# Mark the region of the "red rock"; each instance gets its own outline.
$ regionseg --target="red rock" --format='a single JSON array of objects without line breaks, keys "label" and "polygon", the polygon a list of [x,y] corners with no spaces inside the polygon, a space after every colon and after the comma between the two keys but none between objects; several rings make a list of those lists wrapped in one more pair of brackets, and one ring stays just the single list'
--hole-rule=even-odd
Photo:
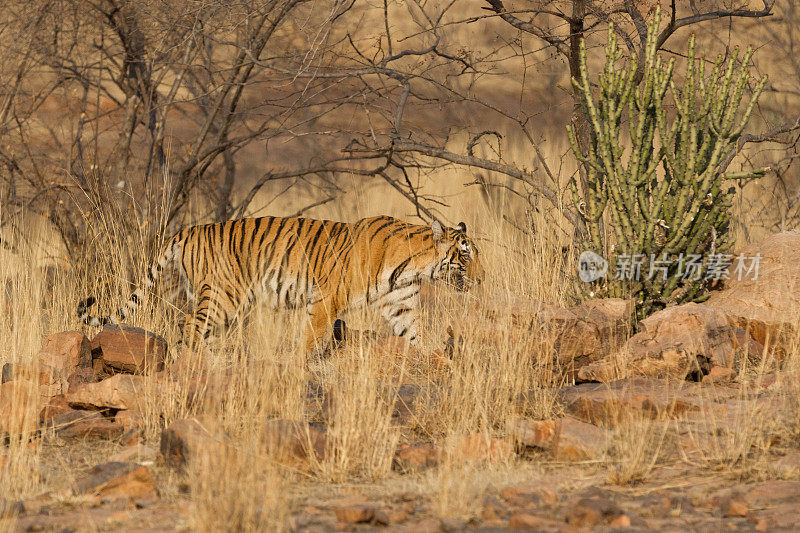
[{"label": "red rock", "polygon": [[536,530],[540,528],[542,523],[542,519],[536,516],[526,513],[517,513],[510,516],[508,527],[512,530]]},{"label": "red rock", "polygon": [[367,505],[349,505],[351,506],[340,507],[335,510],[336,517],[339,522],[354,524],[370,522],[375,515],[375,508]]},{"label": "red rock", "polygon": [[98,411],[90,411],[75,410],[54,416],[50,422],[55,431],[56,435],[61,438],[70,440],[77,439],[88,439],[92,438],[105,439],[115,439],[121,436],[124,432],[124,428],[112,420],[105,417]]},{"label": "red rock", "polygon": [[498,462],[503,461],[509,458],[512,452],[512,447],[510,443],[504,440],[488,437],[482,434],[470,434],[462,437],[456,440],[450,452],[452,457],[459,461],[477,461]]},{"label": "red rock", "polygon": [[631,521],[628,516],[623,514],[613,519],[609,522],[609,526],[613,528],[626,528],[631,526]]},{"label": "red rock", "polygon": [[38,387],[33,383],[26,380],[15,380],[0,384],[0,435],[7,434],[16,435],[34,432],[38,424],[38,416],[41,409]]},{"label": "red rock", "polygon": [[432,444],[428,443],[420,444],[403,444],[398,447],[395,453],[393,464],[393,469],[403,472],[407,472],[418,471],[427,468],[437,466],[439,462],[440,450]]},{"label": "red rock", "polygon": [[489,521],[493,522],[501,520],[508,514],[508,509],[497,500],[493,498],[487,498],[484,502],[480,515],[483,521]]},{"label": "red rock", "polygon": [[89,341],[82,333],[74,331],[66,331],[48,336],[38,356],[39,363],[56,371],[67,375],[79,367],[91,366],[91,354]]},{"label": "red rock", "polygon": [[703,377],[703,383],[714,383],[712,384],[729,383],[734,381],[738,374],[734,369],[725,367],[716,367],[711,368],[708,374]]},{"label": "red rock", "polygon": [[566,409],[569,414],[589,423],[606,426],[614,426],[633,417],[640,418],[644,417],[649,418],[677,417],[691,411],[699,411],[703,405],[684,389],[682,383],[672,383],[662,380],[643,378],[631,378],[613,382],[607,385],[585,384],[562,390],[562,397],[567,405]]},{"label": "red rock", "polygon": [[578,527],[593,527],[604,523],[609,524],[625,515],[615,503],[605,498],[583,498],[576,503],[567,507],[567,513],[566,520],[568,524]]},{"label": "red rock", "polygon": [[96,383],[87,383],[80,385],[66,395],[66,399],[71,406],[82,409],[118,409],[122,410],[137,409],[144,406],[147,399],[145,395],[150,392],[149,385],[155,386],[155,382],[149,381],[145,377],[119,374]]},{"label": "red rock", "polygon": [[109,462],[94,467],[89,471],[87,476],[76,483],[76,493],[95,495],[102,498],[156,498],[156,493],[152,474],[148,468],[137,463]]},{"label": "red rock", "polygon": [[510,505],[514,507],[525,508],[533,506],[544,505],[550,506],[554,505],[558,502],[558,498],[554,492],[544,487],[523,485],[521,486],[510,486],[505,488],[500,491],[500,496]]},{"label": "red rock", "polygon": [[[641,322],[641,330],[627,341],[624,347],[626,372],[630,375],[659,378],[670,377],[682,380],[692,373],[705,374],[713,366],[732,367],[736,347],[735,335],[723,312],[718,309],[704,305],[689,303],[664,309],[648,317]],[[615,357],[584,366],[579,372],[579,379],[606,382],[614,379],[617,374]]]},{"label": "red rock", "polygon": [[557,432],[558,420],[535,420],[518,418],[510,421],[507,428],[509,433],[518,445],[548,449],[552,447]]},{"label": "red rock", "polygon": [[606,431],[593,425],[570,418],[562,418],[559,423],[558,431],[553,449],[553,455],[557,460],[578,461],[595,458],[603,454],[608,447],[609,437]]},{"label": "red rock", "polygon": [[64,395],[58,395],[49,399],[46,405],[40,410],[39,419],[41,423],[46,425],[51,424],[52,419],[58,415],[73,411],[73,408],[69,406]]},{"label": "red rock", "polygon": [[[734,327],[745,329],[758,342],[779,357],[783,357],[796,343],[796,311],[800,305],[800,296],[796,289],[800,284],[800,261],[797,254],[800,249],[800,233],[793,230],[772,235],[758,243],[747,246],[735,257],[731,268],[731,279],[725,281],[723,289],[712,293],[705,305],[719,309]],[[740,280],[736,270],[740,265],[745,270],[754,263],[750,258],[760,256],[757,279],[746,275]],[[740,253],[744,260],[739,262]]]},{"label": "red rock", "polygon": [[135,409],[123,410],[116,413],[115,417],[115,421],[123,427],[126,432],[132,430],[140,430],[146,428],[146,420],[143,414],[139,411]]},{"label": "red rock", "polygon": [[279,419],[267,421],[264,425],[263,441],[269,451],[275,456],[278,461],[284,461],[299,467],[308,467],[311,460],[322,460],[327,454],[327,438],[326,434],[307,423],[289,420]]},{"label": "red rock", "polygon": [[144,461],[152,461],[155,459],[157,452],[154,448],[140,444],[136,444],[131,446],[127,446],[115,453],[108,458],[109,462],[135,462],[140,463]]},{"label": "red rock", "polygon": [[73,390],[79,386],[86,383],[94,383],[98,381],[97,377],[92,367],[86,367],[80,368],[70,374],[67,378],[68,390]]},{"label": "red rock", "polygon": [[163,338],[145,330],[124,325],[107,325],[95,338],[93,342],[98,348],[105,366],[119,372],[136,373],[144,373],[157,372],[163,370],[167,352],[167,343]]},{"label": "red rock", "polygon": [[167,466],[175,468],[184,468],[191,462],[195,461],[200,457],[214,453],[219,453],[220,448],[226,444],[227,437],[218,427],[215,421],[209,417],[196,417],[194,418],[177,420],[162,431],[160,441],[160,454]]}]

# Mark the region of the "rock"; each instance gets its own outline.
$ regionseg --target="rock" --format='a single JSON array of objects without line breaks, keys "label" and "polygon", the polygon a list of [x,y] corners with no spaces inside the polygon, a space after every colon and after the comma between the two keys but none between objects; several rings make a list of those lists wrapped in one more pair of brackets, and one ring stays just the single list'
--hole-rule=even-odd
[{"label": "rock", "polygon": [[388,400],[394,402],[392,417],[397,424],[402,425],[409,425],[413,420],[416,414],[415,409],[418,400],[422,391],[422,387],[412,384],[403,384],[396,388],[396,393],[393,400]]},{"label": "rock", "polygon": [[108,458],[109,462],[135,462],[140,463],[145,462],[150,462],[154,460],[157,454],[157,450],[150,446],[146,446],[142,444],[136,444],[131,446],[127,446],[115,453]]},{"label": "rock", "polygon": [[504,519],[508,514],[508,509],[499,501],[495,498],[491,497],[487,497],[484,502],[480,515],[481,519],[488,522],[496,522]]},{"label": "rock", "polygon": [[375,508],[368,505],[350,505],[348,506],[340,507],[335,510],[336,517],[339,522],[351,524],[366,523],[371,521],[375,515]]},{"label": "rock", "polygon": [[87,476],[76,482],[75,494],[91,494],[104,499],[129,498],[137,498],[150,499],[156,497],[153,477],[149,469],[145,466],[130,462],[108,462],[94,467],[89,471]]},{"label": "rock", "polygon": [[613,528],[627,528],[631,526],[631,520],[628,516],[623,514],[613,519],[609,522],[609,526]]},{"label": "rock", "polygon": [[524,508],[539,504],[552,505],[557,501],[555,494],[547,488],[541,487],[509,486],[500,491],[500,496],[512,506]]},{"label": "rock", "polygon": [[116,413],[115,418],[115,422],[122,426],[126,432],[133,430],[141,430],[147,427],[146,420],[143,414],[138,410],[132,409],[130,410],[123,410]]},{"label": "rock", "polygon": [[513,420],[509,426],[510,433],[518,445],[550,450],[555,458],[559,460],[576,461],[595,458],[603,454],[609,445],[609,436],[606,431],[594,425],[568,417],[552,420],[542,421],[523,419]]},{"label": "rock", "polygon": [[57,436],[67,440],[96,438],[101,439],[115,439],[120,437],[125,430],[121,425],[106,417],[98,411],[73,410],[53,417],[50,422]]},{"label": "rock", "polygon": [[38,356],[39,363],[65,376],[70,374],[73,370],[78,368],[90,367],[92,362],[90,341],[82,333],[75,331],[66,331],[48,336]]},{"label": "rock", "polygon": [[87,383],[80,385],[73,391],[67,393],[66,398],[69,404],[75,408],[100,410],[105,409],[115,409],[122,410],[143,408],[146,401],[146,396],[150,382],[144,376],[137,376],[118,374],[97,383]]},{"label": "rock", "polygon": [[0,384],[0,435],[6,434],[17,435],[30,433],[36,430],[38,423],[38,417],[40,410],[40,399],[37,385],[29,381],[19,379]]},{"label": "rock", "polygon": [[436,466],[439,464],[440,450],[432,444],[428,443],[420,444],[402,444],[396,450],[393,462],[393,469],[402,472],[410,472],[417,471]]},{"label": "rock", "polygon": [[175,421],[162,431],[160,439],[160,454],[166,466],[180,469],[184,468],[190,463],[196,461],[199,457],[216,452],[226,443],[227,437],[217,426],[215,421],[209,417],[195,417]]},{"label": "rock", "polygon": [[551,448],[557,434],[558,420],[535,420],[518,418],[511,420],[507,426],[507,430],[514,440],[517,445],[547,449]]},{"label": "rock", "polygon": [[8,363],[2,366],[3,383],[9,382],[15,380],[26,380],[38,384],[39,395],[44,399],[62,394],[67,392],[69,387],[69,381],[66,373],[71,369],[61,371],[43,364],[28,364]]},{"label": "rock", "polygon": [[52,419],[58,415],[73,411],[73,408],[69,406],[64,395],[57,395],[49,399],[45,406],[41,410],[39,416],[40,423],[47,425],[51,424]]},{"label": "rock", "polygon": [[143,329],[124,325],[106,325],[102,331],[93,339],[92,344],[96,347],[93,356],[99,352],[106,368],[110,368],[117,372],[136,373],[149,373],[163,370],[167,352],[167,343],[163,338]]},{"label": "rock", "polygon": [[675,418],[687,412],[700,410],[702,404],[685,390],[690,384],[683,386],[683,382],[674,383],[664,380],[641,378],[631,378],[616,381],[606,384],[585,384],[563,389],[560,393],[567,412],[578,419],[594,424],[610,427],[632,418]]},{"label": "rock", "polygon": [[558,430],[552,452],[556,460],[577,461],[596,458],[605,452],[609,443],[609,436],[602,428],[570,418],[563,418],[559,420]]},{"label": "rock", "polygon": [[450,450],[450,454],[453,459],[462,462],[474,462],[478,461],[495,462],[500,462],[509,458],[512,452],[512,445],[507,441],[494,438],[481,434],[470,434],[457,439]]},{"label": "rock", "polygon": [[514,513],[509,520],[508,528],[512,530],[536,530],[540,528],[542,524],[542,519],[536,516],[526,513]]},{"label": "rock", "polygon": [[578,373],[579,380],[607,382],[619,375],[617,368],[621,363],[628,375],[660,378],[671,377],[681,380],[694,373],[700,376],[707,374],[712,366],[732,367],[737,344],[734,333],[722,311],[706,305],[690,303],[664,309],[648,317],[641,322],[641,330],[627,341],[621,352],[621,357],[613,357],[582,367]]},{"label": "rock", "polygon": [[731,368],[714,366],[716,367],[711,368],[708,374],[704,376],[702,382],[705,383],[717,384],[724,383],[730,383],[734,381],[738,374],[735,370]]},{"label": "rock", "polygon": [[263,441],[269,451],[281,462],[286,462],[298,467],[308,468],[311,461],[323,460],[327,452],[327,437],[325,433],[305,422],[281,419],[267,421],[264,425]]},{"label": "rock", "polygon": [[600,498],[583,498],[573,505],[568,506],[566,518],[567,523],[576,527],[591,527],[603,524],[609,524],[624,515],[620,508],[613,502],[606,498],[598,497]]},{"label": "rock", "polygon": [[626,340],[630,333],[634,314],[634,306],[632,301],[619,299],[599,299],[583,301],[580,305],[567,309],[559,308],[540,311],[535,319],[541,330],[539,337],[545,339],[540,351],[553,353],[559,363],[564,366],[568,382],[579,376],[578,371],[584,366],[600,359],[617,350]]},{"label": "rock", "polygon": [[742,493],[737,490],[725,490],[721,493],[713,498],[713,502],[722,514],[722,516],[727,518],[734,517],[744,517],[748,515],[749,507],[745,497]]},{"label": "rock", "polygon": [[[723,289],[712,293],[705,305],[718,309],[724,314],[731,325],[747,330],[753,338],[763,346],[767,346],[777,357],[783,357],[794,345],[796,322],[795,315],[800,303],[800,295],[796,289],[800,284],[800,232],[788,231],[772,235],[758,243],[747,246],[735,257],[730,268],[731,278],[725,281]],[[753,264],[752,257],[760,256],[757,279],[752,279],[753,275],[739,277],[737,267],[745,271]]]}]

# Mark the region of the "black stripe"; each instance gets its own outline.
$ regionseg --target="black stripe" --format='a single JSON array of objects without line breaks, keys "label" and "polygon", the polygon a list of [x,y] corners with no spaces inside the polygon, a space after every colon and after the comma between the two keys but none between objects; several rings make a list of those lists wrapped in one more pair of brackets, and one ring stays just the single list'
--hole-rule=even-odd
[{"label": "black stripe", "polygon": [[411,258],[407,258],[399,265],[394,269],[389,278],[389,292],[394,291],[394,286],[398,277],[404,270],[410,262]]}]

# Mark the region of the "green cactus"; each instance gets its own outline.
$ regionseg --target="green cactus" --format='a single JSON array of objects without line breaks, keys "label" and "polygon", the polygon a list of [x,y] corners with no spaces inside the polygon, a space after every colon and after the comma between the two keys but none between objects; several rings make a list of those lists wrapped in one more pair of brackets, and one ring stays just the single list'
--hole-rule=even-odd
[{"label": "green cactus", "polygon": [[[730,211],[735,190],[724,186],[731,180],[762,176],[768,169],[726,174],[719,172],[720,165],[735,147],[768,78],[760,78],[743,113],[738,113],[750,75],[748,67],[753,51],[748,49],[737,70],[738,48],[726,62],[719,56],[707,76],[705,61],[695,59],[694,35],[689,38],[687,65],[682,88],[678,88],[672,78],[675,60],[664,62],[657,52],[657,38],[660,14],[658,9],[649,25],[643,56],[644,66],[642,79],[637,83],[637,61],[629,57],[625,68],[617,68],[624,54],[617,48],[617,37],[611,25],[605,50],[606,60],[594,95],[589,80],[584,42],[580,42],[580,80],[571,80],[582,96],[582,109],[591,134],[585,153],[581,152],[573,128],[567,127],[571,149],[586,171],[585,187],[580,190],[574,178],[570,185],[576,206],[586,224],[590,249],[608,258],[611,268],[607,279],[593,292],[609,296],[635,297],[641,316],[669,305],[706,299],[712,271],[732,246],[729,233]],[[701,257],[700,268],[686,277],[687,259]],[[627,121],[627,141],[623,131],[623,113]],[[603,230],[606,225],[611,227],[611,236]],[[639,263],[640,275],[631,270]]]}]

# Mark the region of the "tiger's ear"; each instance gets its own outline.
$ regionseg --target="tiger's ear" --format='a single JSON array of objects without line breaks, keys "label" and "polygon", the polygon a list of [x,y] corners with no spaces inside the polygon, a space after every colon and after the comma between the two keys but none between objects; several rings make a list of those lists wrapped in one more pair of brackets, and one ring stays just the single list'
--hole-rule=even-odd
[{"label": "tiger's ear", "polygon": [[443,229],[441,224],[437,219],[432,223],[431,228],[433,233],[433,237],[435,242],[440,240],[443,236]]},{"label": "tiger's ear", "polygon": [[465,224],[464,222],[460,222],[456,227],[455,229],[460,232],[462,233],[466,233],[467,229]]}]

